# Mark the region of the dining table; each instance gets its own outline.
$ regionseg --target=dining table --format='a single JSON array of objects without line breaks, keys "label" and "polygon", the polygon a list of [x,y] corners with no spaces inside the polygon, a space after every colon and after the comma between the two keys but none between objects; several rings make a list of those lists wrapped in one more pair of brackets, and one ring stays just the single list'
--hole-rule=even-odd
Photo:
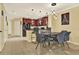
[{"label": "dining table", "polygon": [[[43,33],[45,40],[46,41],[48,42],[48,45],[50,45],[50,42],[53,41],[59,41],[57,39],[57,35],[61,32],[52,32],[50,33]],[[51,39],[52,40],[49,39],[50,37]]]}]

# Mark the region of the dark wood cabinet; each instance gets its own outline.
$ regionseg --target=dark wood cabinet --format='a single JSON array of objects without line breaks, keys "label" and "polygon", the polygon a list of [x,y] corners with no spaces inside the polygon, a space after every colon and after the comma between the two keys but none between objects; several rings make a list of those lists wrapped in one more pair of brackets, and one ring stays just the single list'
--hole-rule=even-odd
[{"label": "dark wood cabinet", "polygon": [[23,24],[26,24],[32,26],[47,26],[48,22],[48,17],[47,16],[37,19],[24,18],[23,19]]},{"label": "dark wood cabinet", "polygon": [[43,17],[41,21],[41,25],[44,26],[46,26],[48,23],[48,17]]},{"label": "dark wood cabinet", "polygon": [[33,26],[39,26],[39,20],[34,20],[34,22]]}]

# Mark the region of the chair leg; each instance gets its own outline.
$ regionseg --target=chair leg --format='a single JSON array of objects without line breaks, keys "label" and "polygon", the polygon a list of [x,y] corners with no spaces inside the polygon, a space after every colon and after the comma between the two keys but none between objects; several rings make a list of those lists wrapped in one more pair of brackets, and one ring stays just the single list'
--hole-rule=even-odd
[{"label": "chair leg", "polygon": [[70,48],[68,42],[66,40],[66,46],[67,44],[68,48]]},{"label": "chair leg", "polygon": [[45,41],[42,43],[44,48],[46,46],[46,42]]},{"label": "chair leg", "polygon": [[35,49],[37,49],[37,48],[39,44],[40,43],[38,43]]},{"label": "chair leg", "polygon": [[45,47],[44,41],[42,44],[42,47]]},{"label": "chair leg", "polygon": [[60,47],[64,47],[64,43],[59,44],[62,46]]},{"label": "chair leg", "polygon": [[48,46],[50,46],[50,42],[47,42]]}]

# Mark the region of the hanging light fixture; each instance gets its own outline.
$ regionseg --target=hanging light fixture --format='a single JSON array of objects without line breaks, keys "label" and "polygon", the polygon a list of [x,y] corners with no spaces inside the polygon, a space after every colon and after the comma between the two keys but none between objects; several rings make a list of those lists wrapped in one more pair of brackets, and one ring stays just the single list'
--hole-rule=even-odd
[{"label": "hanging light fixture", "polygon": [[53,12],[51,9],[52,13],[52,14],[54,18],[54,19],[58,19],[57,15],[54,9]]},{"label": "hanging light fixture", "polygon": [[[56,17],[57,17],[55,10],[51,10],[52,14]],[[58,4],[54,3],[51,3],[51,6],[56,6]]]}]

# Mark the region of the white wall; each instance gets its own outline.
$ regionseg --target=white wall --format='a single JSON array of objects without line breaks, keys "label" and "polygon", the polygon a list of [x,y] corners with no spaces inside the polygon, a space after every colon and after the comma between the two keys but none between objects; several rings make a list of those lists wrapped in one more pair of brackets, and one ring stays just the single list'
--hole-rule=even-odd
[{"label": "white wall", "polygon": [[5,43],[8,38],[8,28],[6,20],[6,13],[4,16],[4,41]]},{"label": "white wall", "polygon": [[11,36],[12,30],[12,24],[11,19],[8,18],[8,34],[10,34]]},{"label": "white wall", "polygon": [[18,21],[14,21],[14,35],[19,35],[20,37],[20,22]]},{"label": "white wall", "polygon": [[[54,25],[53,23],[54,29],[54,31],[61,32],[59,31],[66,30],[71,32],[70,37],[70,41],[75,43],[79,45],[79,6],[65,10],[62,11],[57,14],[58,18],[57,21],[55,18],[53,21]],[[65,13],[68,13],[69,11],[69,25],[61,25],[61,15]]]},{"label": "white wall", "polygon": [[54,28],[52,24],[53,24],[53,19],[54,21],[53,16],[51,13],[49,16],[48,14],[48,27],[50,27],[52,32],[53,32],[53,28]]},{"label": "white wall", "polygon": [[[0,32],[0,50],[1,52],[2,44],[2,39],[3,41],[2,34],[4,33]],[[1,11],[0,13],[0,31],[2,31],[1,23],[2,25],[1,21],[2,23],[1,16]]]},{"label": "white wall", "polygon": [[[2,15],[0,15],[0,31],[3,31],[1,32],[0,33],[0,52],[3,48],[5,43],[8,38],[8,28],[6,24],[6,12],[3,4],[0,3],[0,12],[2,9],[4,13],[3,17]],[[1,11],[0,13],[1,14]]]},{"label": "white wall", "polygon": [[12,36],[20,36],[21,38],[22,34],[22,25],[20,24],[21,20],[20,18],[15,18],[17,19],[13,19],[12,22]]},{"label": "white wall", "polygon": [[52,15],[49,15],[48,18],[48,27],[51,27],[51,23]]},{"label": "white wall", "polygon": [[3,39],[3,34],[4,33],[0,32],[0,52],[2,49],[4,44],[2,43],[4,42]]},{"label": "white wall", "polygon": [[[4,45],[4,17],[1,15],[0,16],[0,31],[3,31],[1,32],[0,33],[0,51],[1,51]],[[0,11],[3,10],[3,6],[4,5],[0,4]],[[0,13],[1,14],[1,11]]]}]

